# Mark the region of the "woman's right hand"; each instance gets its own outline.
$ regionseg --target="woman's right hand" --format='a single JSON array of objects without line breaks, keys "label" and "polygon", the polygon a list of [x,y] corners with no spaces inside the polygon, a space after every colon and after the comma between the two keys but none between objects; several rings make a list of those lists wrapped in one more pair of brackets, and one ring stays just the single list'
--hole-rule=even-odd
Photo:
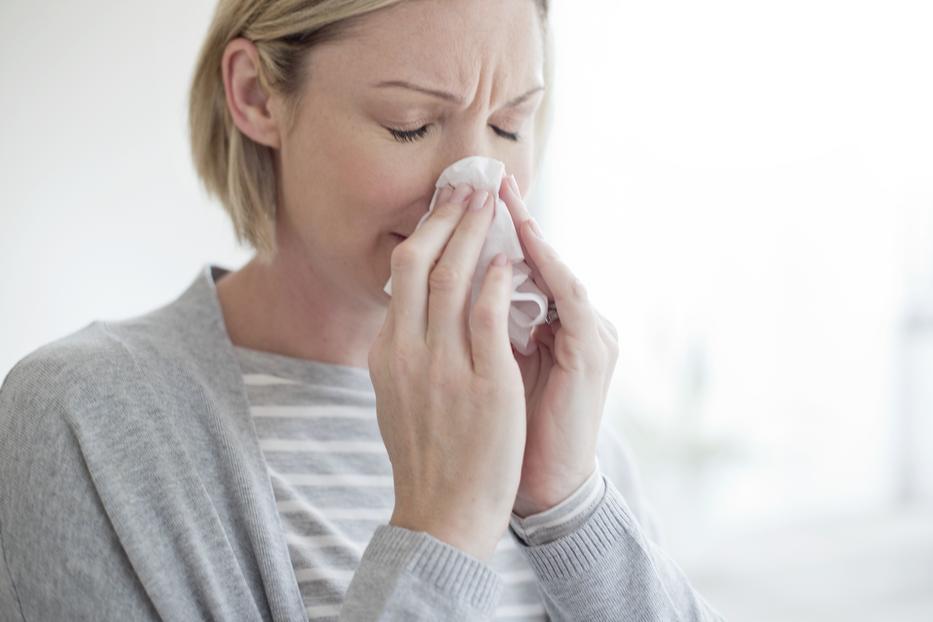
[{"label": "woman's right hand", "polygon": [[465,184],[443,190],[430,217],[391,252],[392,295],[384,324],[368,355],[369,370],[377,397],[377,421],[393,467],[395,505],[390,524],[427,533],[484,561],[490,557],[507,526],[520,479],[526,432],[525,404],[521,373],[513,355],[508,334],[508,314],[511,292],[511,263],[489,266],[472,312],[469,307],[472,281],[493,215],[496,197]]}]

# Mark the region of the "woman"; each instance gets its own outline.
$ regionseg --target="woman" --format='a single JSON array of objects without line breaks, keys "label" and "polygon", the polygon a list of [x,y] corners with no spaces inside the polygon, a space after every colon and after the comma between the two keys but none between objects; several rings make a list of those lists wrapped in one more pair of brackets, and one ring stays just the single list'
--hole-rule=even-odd
[{"label": "woman", "polygon": [[[237,235],[257,249],[256,257],[235,273],[209,264],[177,299],[142,316],[116,322],[97,321],[26,356],[8,375],[0,392],[0,618],[8,620],[83,619],[107,620],[502,619],[618,620],[719,618],[660,549],[623,446],[600,421],[617,351],[615,330],[589,303],[584,287],[536,231],[521,196],[533,179],[544,143],[547,7],[543,0],[278,0],[265,2],[221,1],[195,70],[190,103],[191,140],[197,171],[231,216]],[[466,185],[445,189],[435,212],[418,229],[439,173],[449,164],[474,153],[500,159],[514,175],[500,187],[538,286],[555,302],[560,320],[535,328],[536,350],[526,357],[510,348],[506,326],[511,268],[509,261],[490,266],[475,306],[467,305],[470,280],[491,219],[494,201]],[[382,290],[391,274],[393,296]]]}]

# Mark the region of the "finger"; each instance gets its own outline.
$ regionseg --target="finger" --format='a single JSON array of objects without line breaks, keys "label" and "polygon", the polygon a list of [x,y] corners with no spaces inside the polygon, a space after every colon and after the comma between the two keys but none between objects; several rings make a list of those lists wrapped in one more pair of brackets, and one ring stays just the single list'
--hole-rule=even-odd
[{"label": "finger", "polygon": [[605,347],[610,360],[614,366],[619,354],[619,345],[618,332],[615,326],[603,315],[594,307],[594,312],[597,317],[598,330]]},{"label": "finger", "polygon": [[540,271],[527,249],[527,245],[520,232],[523,223],[532,217],[518,189],[518,184],[513,175],[503,178],[500,188],[500,196],[508,208],[513,221],[519,234],[519,240],[522,247],[526,262],[531,269],[531,279],[548,299],[553,300],[553,294],[545,281],[542,277]]},{"label": "finger", "polygon": [[586,343],[598,338],[596,314],[589,300],[585,286],[559,257],[553,247],[536,234],[532,228],[535,223],[532,218],[523,223],[523,234],[526,238],[530,255],[539,268],[544,279],[551,289],[561,323],[561,328],[570,337]]},{"label": "finger", "polygon": [[609,367],[607,368],[603,386],[603,395],[607,395],[618,355],[617,334],[615,329],[607,319],[594,309],[598,317],[598,328],[600,336],[605,346],[608,356]]},{"label": "finger", "polygon": [[499,253],[496,258],[504,258],[503,265],[497,265],[496,259],[491,262],[487,270],[475,304],[469,314],[470,340],[474,372],[481,377],[489,379],[499,378],[506,363],[513,360],[511,345],[508,333],[508,319],[511,302],[511,283],[512,265],[504,253]]},{"label": "finger", "polygon": [[513,175],[509,175],[502,178],[499,191],[501,197],[508,205],[510,214],[515,225],[517,230],[525,220],[532,217],[519,191],[517,191],[518,185]]},{"label": "finger", "polygon": [[400,337],[424,343],[426,335],[428,308],[428,280],[430,272],[463,214],[468,196],[472,193],[472,187],[465,183],[446,193],[442,190],[428,216],[407,239],[397,245],[391,257],[392,299],[389,306],[394,318],[396,329]]},{"label": "finger", "polygon": [[[429,348],[455,353],[468,351],[469,345],[468,306],[471,301],[474,277],[478,267],[477,263],[486,239],[493,213],[494,198],[486,190],[478,190],[471,196],[468,207],[429,277],[428,310],[426,341]],[[481,270],[487,266],[478,266]]]},{"label": "finger", "polygon": [[550,351],[553,352],[554,348],[554,335],[559,326],[559,320],[555,320],[555,322],[551,324],[544,323],[546,324],[537,325],[534,330],[534,339],[538,342],[539,346],[543,346]]},{"label": "finger", "polygon": [[618,344],[618,332],[615,326],[601,313],[594,307],[594,311],[598,318],[601,331],[600,332],[605,338],[606,344],[617,346]]}]

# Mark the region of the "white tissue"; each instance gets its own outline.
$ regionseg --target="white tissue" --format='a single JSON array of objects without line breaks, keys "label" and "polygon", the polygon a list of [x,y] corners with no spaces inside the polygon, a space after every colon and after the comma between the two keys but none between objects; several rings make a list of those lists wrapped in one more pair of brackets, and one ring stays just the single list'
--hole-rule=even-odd
[{"label": "white tissue", "polygon": [[[507,206],[499,196],[499,189],[505,173],[505,163],[495,159],[479,156],[470,156],[453,163],[442,172],[435,185],[436,189],[427,212],[417,224],[416,229],[427,219],[434,208],[440,192],[444,187],[467,183],[477,190],[487,190],[495,199],[495,212],[484,244],[481,251],[472,283],[470,310],[476,302],[489,264],[498,253],[503,252],[512,263],[512,289],[508,323],[509,338],[517,351],[524,355],[531,354],[531,332],[533,327],[544,323],[548,306],[547,298],[530,277],[531,270],[525,261],[518,235]],[[391,275],[384,288],[387,294],[391,295]]]}]

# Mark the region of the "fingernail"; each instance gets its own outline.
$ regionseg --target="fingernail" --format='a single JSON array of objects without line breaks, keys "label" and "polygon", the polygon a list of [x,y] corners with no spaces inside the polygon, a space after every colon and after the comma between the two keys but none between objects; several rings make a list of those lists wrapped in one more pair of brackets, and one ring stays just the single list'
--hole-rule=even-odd
[{"label": "fingernail", "polygon": [[541,231],[539,226],[534,218],[529,218],[529,227],[532,233],[538,238],[543,239],[543,235]]},{"label": "fingernail", "polygon": [[459,184],[454,191],[451,197],[450,202],[457,204],[463,204],[472,191],[471,185],[467,184]]},{"label": "fingernail", "polygon": [[521,197],[521,193],[519,187],[515,178],[514,174],[510,174],[508,178],[509,185],[517,196]]},{"label": "fingernail", "polygon": [[486,203],[489,195],[488,191],[483,190],[481,191],[477,191],[472,197],[470,205],[470,209],[474,210],[478,210],[482,208]]},{"label": "fingernail", "polygon": [[499,252],[495,257],[492,262],[495,266],[506,266],[507,260],[505,253]]}]

